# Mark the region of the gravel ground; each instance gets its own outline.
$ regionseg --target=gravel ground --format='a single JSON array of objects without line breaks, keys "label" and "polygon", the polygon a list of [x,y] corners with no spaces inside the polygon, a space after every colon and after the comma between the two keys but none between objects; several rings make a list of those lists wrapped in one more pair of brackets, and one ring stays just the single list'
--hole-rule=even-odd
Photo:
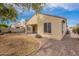
[{"label": "gravel ground", "polygon": [[71,36],[70,35],[66,35],[62,40],[58,41],[59,40],[46,39],[42,39],[43,45],[42,43],[42,47],[38,50],[40,51],[38,51],[32,55],[39,56],[79,56],[79,40],[75,38],[71,38]]},{"label": "gravel ground", "polygon": [[0,56],[23,56],[28,55],[36,51],[37,51],[37,49],[39,46],[39,41],[36,41],[38,40],[33,37],[25,35],[27,34],[21,34],[23,33],[19,34],[21,33],[16,34],[18,33],[14,34],[16,33],[12,34],[8,34],[0,35]]},{"label": "gravel ground", "polygon": [[[2,40],[1,38],[2,38],[0,35],[0,55],[27,55],[26,53],[28,53],[32,50],[29,50],[33,47],[33,49],[37,48],[39,46],[38,43],[34,42],[38,40],[40,43],[41,41],[41,46],[39,50],[32,53],[33,54],[28,54],[34,56],[79,56],[79,39],[75,38],[72,38],[74,37],[70,35],[66,35],[62,40],[56,40],[44,38],[39,38],[41,39],[34,38],[34,35],[33,38],[31,34],[31,36],[29,35],[19,34],[13,35],[15,34],[10,34],[12,35],[6,35],[6,36],[5,39]],[[7,40],[9,36],[12,37],[14,38],[12,39]],[[15,35],[19,35],[18,36],[17,38],[19,39],[15,39],[15,40],[13,39],[17,36]],[[28,42],[30,42],[28,43],[32,45],[28,46],[27,42],[26,44],[27,40]],[[27,51],[27,47],[29,47],[29,48]],[[4,37],[5,35],[1,35]],[[35,47],[31,46],[34,45]],[[28,40],[26,39],[30,39]]]}]

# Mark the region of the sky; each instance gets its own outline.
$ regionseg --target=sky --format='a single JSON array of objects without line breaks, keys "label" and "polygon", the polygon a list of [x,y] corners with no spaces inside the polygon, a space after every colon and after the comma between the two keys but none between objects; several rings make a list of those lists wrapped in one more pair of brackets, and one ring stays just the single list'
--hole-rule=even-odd
[{"label": "sky", "polygon": [[[68,27],[69,26],[73,26],[77,24],[79,24],[79,3],[48,3],[50,4],[46,4],[41,11],[41,13],[46,14],[52,15],[65,17],[67,20]],[[27,11],[29,10],[23,10],[17,7],[17,9],[19,13],[19,15],[17,17],[17,21],[21,21],[19,20],[24,19],[29,20],[35,13],[35,11],[33,10]]]}]

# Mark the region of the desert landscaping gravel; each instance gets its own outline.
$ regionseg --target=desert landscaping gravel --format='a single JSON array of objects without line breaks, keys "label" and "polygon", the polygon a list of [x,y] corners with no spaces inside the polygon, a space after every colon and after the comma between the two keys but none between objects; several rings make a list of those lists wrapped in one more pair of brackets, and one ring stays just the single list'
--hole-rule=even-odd
[{"label": "desert landscaping gravel", "polygon": [[15,33],[17,34],[13,33],[15,34],[8,34],[0,35],[0,56],[26,56],[30,54],[35,51],[37,51],[37,50],[39,47],[39,42],[37,41],[38,40],[30,36],[28,36],[25,34],[19,34]]},{"label": "desert landscaping gravel", "polygon": [[[74,38],[70,35],[65,35],[63,39],[61,40],[57,40],[46,38],[36,38],[32,35],[20,34],[14,34],[16,35],[12,34],[6,34],[8,35],[4,35],[0,36],[0,55],[28,55],[32,56],[30,55],[35,56],[79,56],[79,39],[78,38]],[[38,41],[42,43],[41,44],[40,49],[36,50],[39,46],[39,45]],[[19,39],[14,39],[17,38]]]},{"label": "desert landscaping gravel", "polygon": [[48,39],[43,39],[40,41],[44,42],[44,43],[40,49],[38,50],[40,51],[38,51],[33,55],[37,56],[35,55],[40,56],[79,56],[79,39],[75,38],[71,38],[71,36],[70,35],[66,35],[62,40],[58,40]]}]

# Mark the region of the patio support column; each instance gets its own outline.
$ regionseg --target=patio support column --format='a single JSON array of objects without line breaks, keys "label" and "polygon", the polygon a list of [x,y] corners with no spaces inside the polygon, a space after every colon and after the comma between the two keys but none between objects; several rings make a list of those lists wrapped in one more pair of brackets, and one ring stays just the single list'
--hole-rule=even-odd
[{"label": "patio support column", "polygon": [[26,35],[27,33],[27,26],[29,25],[26,25],[25,30]]}]

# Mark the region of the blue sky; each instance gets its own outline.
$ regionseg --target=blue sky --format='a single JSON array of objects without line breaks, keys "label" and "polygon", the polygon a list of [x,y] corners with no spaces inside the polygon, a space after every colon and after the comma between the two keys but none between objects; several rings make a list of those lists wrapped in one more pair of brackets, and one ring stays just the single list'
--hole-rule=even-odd
[{"label": "blue sky", "polygon": [[[53,4],[49,3],[51,4],[46,4],[41,11],[41,13],[46,14],[59,16],[63,16],[63,17],[67,18],[68,24],[68,26],[73,26],[79,23],[79,4],[77,3],[51,3]],[[29,20],[35,13],[35,11],[34,10],[26,11],[28,10],[21,11],[19,8],[18,10],[20,13],[17,18],[17,21],[21,21],[19,20],[24,19]]]}]

